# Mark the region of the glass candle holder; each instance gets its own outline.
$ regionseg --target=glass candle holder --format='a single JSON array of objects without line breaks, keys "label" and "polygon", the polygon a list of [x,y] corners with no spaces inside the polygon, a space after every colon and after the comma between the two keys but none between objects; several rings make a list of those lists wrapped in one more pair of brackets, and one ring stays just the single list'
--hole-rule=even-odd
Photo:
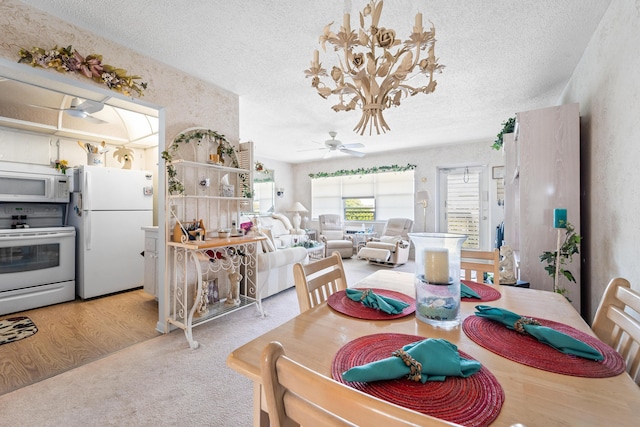
[{"label": "glass candle holder", "polygon": [[415,248],[415,260],[416,270],[414,280],[416,296],[416,317],[421,321],[437,327],[450,328],[458,326],[460,322],[460,262],[462,245],[467,239],[466,235],[446,233],[408,233],[409,237]]}]

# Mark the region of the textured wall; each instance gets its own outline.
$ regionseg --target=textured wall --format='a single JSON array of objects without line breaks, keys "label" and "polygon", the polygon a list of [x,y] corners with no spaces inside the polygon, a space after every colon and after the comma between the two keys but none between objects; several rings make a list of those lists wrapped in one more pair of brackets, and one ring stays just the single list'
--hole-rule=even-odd
[{"label": "textured wall", "polygon": [[[82,54],[87,55],[91,53],[102,54],[104,62],[128,70],[129,74],[139,75],[149,84],[143,99],[166,108],[166,140],[169,142],[184,129],[199,126],[210,128],[224,134],[235,144],[239,140],[238,96],[225,90],[204,82],[165,64],[159,62],[58,19],[14,0],[0,0],[0,57],[17,61],[19,48],[66,46],[71,45]],[[87,83],[89,79],[69,75],[69,79],[77,78]]]},{"label": "textured wall", "polygon": [[640,37],[640,2],[633,0],[614,0],[605,15],[573,76],[561,102],[579,102],[581,107],[582,183],[582,232],[585,237],[582,247],[583,259],[583,290],[586,294],[583,300],[583,314],[588,320],[592,319],[607,283],[611,278],[621,276],[630,280],[634,289],[640,289],[640,265],[638,261],[638,239],[640,235],[640,223],[637,218],[637,210],[640,206],[640,170],[637,163],[640,158],[640,122],[638,118],[640,110],[640,86],[637,82],[640,59],[638,44]]}]

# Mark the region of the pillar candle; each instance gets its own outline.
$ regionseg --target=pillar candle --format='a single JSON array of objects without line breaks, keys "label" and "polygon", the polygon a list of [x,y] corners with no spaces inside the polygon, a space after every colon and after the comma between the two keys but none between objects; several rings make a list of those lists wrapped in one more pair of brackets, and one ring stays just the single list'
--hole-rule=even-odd
[{"label": "pillar candle", "polygon": [[554,209],[554,228],[566,228],[567,216],[567,211],[566,209],[562,209],[556,208],[558,209]]},{"label": "pillar candle", "polygon": [[449,281],[449,271],[448,250],[444,248],[442,249],[429,249],[425,251],[425,278],[429,283],[438,284],[447,284]]}]

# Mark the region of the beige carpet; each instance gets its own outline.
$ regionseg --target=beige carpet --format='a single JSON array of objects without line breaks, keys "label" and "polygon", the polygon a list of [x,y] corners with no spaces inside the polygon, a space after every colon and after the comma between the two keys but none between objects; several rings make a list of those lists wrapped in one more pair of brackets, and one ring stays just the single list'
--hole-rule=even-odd
[{"label": "beige carpet", "polygon": [[[249,380],[226,366],[226,358],[234,349],[299,314],[295,290],[290,289],[263,301],[269,316],[261,318],[254,307],[249,307],[194,328],[194,338],[201,344],[197,350],[190,350],[182,331],[176,331],[127,348],[102,359],[4,395],[0,397],[0,426],[175,426],[179,425],[200,426],[252,426],[252,384]],[[347,276],[350,285],[378,268],[354,259],[346,261]],[[402,266],[401,271],[413,271],[413,265]]]}]

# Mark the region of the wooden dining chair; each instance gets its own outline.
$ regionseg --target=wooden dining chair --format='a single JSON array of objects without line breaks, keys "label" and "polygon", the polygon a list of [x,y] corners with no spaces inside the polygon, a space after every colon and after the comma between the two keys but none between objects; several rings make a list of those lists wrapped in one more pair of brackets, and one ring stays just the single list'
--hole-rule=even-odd
[{"label": "wooden dining chair", "polygon": [[464,272],[464,280],[473,280],[473,273],[475,273],[475,281],[482,283],[484,280],[484,273],[493,273],[493,284],[499,285],[500,277],[500,254],[497,248],[491,251],[462,250],[460,267]]},{"label": "wooden dining chair", "polygon": [[300,310],[301,313],[327,300],[330,295],[336,292],[347,288],[347,282],[341,255],[336,251],[329,257],[303,265],[302,263],[296,263],[293,267],[294,279]]},{"label": "wooden dining chair", "polygon": [[599,339],[606,343],[620,353],[625,360],[627,365],[626,370],[635,382],[640,386],[640,293],[631,288],[629,281],[623,278],[614,278],[608,284],[593,320],[592,329]]},{"label": "wooden dining chair", "polygon": [[364,393],[320,374],[302,365],[285,355],[284,347],[278,342],[270,342],[263,350],[261,358],[261,378],[271,427],[278,427],[303,425],[307,427],[380,425],[389,427],[402,426],[453,426],[457,425],[394,404]]}]

